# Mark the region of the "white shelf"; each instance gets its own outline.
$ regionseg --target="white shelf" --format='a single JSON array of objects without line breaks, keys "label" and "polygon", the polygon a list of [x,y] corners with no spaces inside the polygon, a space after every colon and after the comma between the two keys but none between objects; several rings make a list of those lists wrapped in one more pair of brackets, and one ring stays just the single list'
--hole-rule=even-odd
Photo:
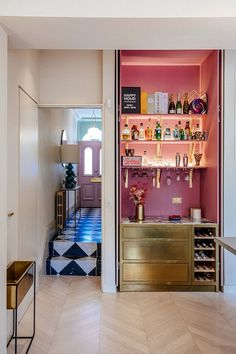
[{"label": "white shelf", "polygon": [[152,120],[156,119],[169,120],[186,120],[201,119],[208,116],[206,115],[208,114],[181,114],[183,115],[175,114],[163,114],[158,113],[154,114],[122,114],[121,116],[121,120],[127,120],[125,119],[132,120],[142,119],[145,120],[152,119]]},{"label": "white shelf", "polygon": [[121,143],[124,144],[126,143],[131,144],[155,144],[159,143],[164,144],[188,144],[201,143],[205,143],[208,141],[206,140],[121,140]]},{"label": "white shelf", "polygon": [[[155,169],[178,170],[183,170],[200,169],[205,169],[208,167],[204,166],[190,166],[186,167],[180,166],[181,167],[171,166],[156,166],[152,165],[154,166],[121,166],[122,169]],[[207,239],[207,237],[204,237],[204,239]]]}]

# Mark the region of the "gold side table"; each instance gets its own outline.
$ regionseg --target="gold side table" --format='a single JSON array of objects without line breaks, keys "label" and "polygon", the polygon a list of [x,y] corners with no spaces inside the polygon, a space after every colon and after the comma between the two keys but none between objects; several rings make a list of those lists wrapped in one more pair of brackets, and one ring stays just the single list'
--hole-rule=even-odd
[{"label": "gold side table", "polygon": [[[35,335],[35,312],[36,306],[35,302],[36,292],[36,265],[35,261],[15,261],[7,267],[7,310],[13,310],[13,331],[11,337],[7,344],[7,348],[13,338],[15,341],[15,354],[17,354],[17,339],[30,339],[30,341],[26,351],[27,354],[32,343],[33,339]],[[17,312],[20,304],[32,286],[33,286],[33,332],[31,336],[18,336],[18,316]]]}]

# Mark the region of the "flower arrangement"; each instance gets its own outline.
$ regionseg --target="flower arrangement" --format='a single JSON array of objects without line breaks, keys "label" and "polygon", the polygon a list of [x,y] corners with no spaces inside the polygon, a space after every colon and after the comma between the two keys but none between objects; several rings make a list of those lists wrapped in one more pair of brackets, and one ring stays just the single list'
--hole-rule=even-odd
[{"label": "flower arrangement", "polygon": [[144,205],[144,204],[148,190],[148,183],[144,183],[138,182],[138,183],[131,186],[130,191],[130,200],[133,200],[136,206],[137,205]]}]

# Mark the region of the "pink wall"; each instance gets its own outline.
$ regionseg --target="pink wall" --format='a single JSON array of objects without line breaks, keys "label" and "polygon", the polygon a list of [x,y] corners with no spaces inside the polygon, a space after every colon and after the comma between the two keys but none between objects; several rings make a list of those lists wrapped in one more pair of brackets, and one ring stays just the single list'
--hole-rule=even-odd
[{"label": "pink wall", "polygon": [[[166,180],[168,173],[167,171],[162,172],[161,179],[161,188],[159,189],[152,187],[152,181],[151,177],[145,178],[132,177],[132,171],[129,171],[129,189],[124,189],[124,171],[123,171],[121,180],[122,194],[121,200],[122,206],[122,217],[134,215],[134,204],[132,200],[129,200],[129,191],[132,184],[136,184],[138,180],[145,183],[149,182],[149,190],[145,205],[145,212],[146,216],[167,216],[171,214],[179,214],[183,216],[189,216],[189,211],[190,207],[200,207],[200,171],[194,171],[193,182],[193,188],[190,190],[188,182],[184,180],[185,173],[181,171],[181,180],[176,183],[176,172],[171,170],[170,174],[172,181],[170,186],[167,185]],[[182,197],[182,204],[172,204],[172,197]]]},{"label": "pink wall", "polygon": [[219,51],[214,51],[204,62],[201,66],[201,90],[205,90],[208,94],[209,104],[208,114],[205,123],[205,128],[208,133],[208,141],[205,147],[205,153],[208,168],[201,172],[201,188],[200,197],[202,210],[206,217],[216,222],[219,222],[219,149],[219,137],[218,118],[219,96]]}]

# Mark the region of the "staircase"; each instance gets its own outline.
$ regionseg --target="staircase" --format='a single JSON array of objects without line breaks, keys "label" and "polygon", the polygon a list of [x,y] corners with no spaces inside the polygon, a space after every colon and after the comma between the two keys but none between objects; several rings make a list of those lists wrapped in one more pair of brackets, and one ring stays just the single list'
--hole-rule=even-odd
[{"label": "staircase", "polygon": [[49,243],[49,256],[46,262],[46,273],[49,275],[69,275],[92,276],[101,276],[101,208],[83,208],[77,212],[76,219],[76,228],[74,224],[74,215],[68,221],[65,229],[62,235],[56,234]]}]

